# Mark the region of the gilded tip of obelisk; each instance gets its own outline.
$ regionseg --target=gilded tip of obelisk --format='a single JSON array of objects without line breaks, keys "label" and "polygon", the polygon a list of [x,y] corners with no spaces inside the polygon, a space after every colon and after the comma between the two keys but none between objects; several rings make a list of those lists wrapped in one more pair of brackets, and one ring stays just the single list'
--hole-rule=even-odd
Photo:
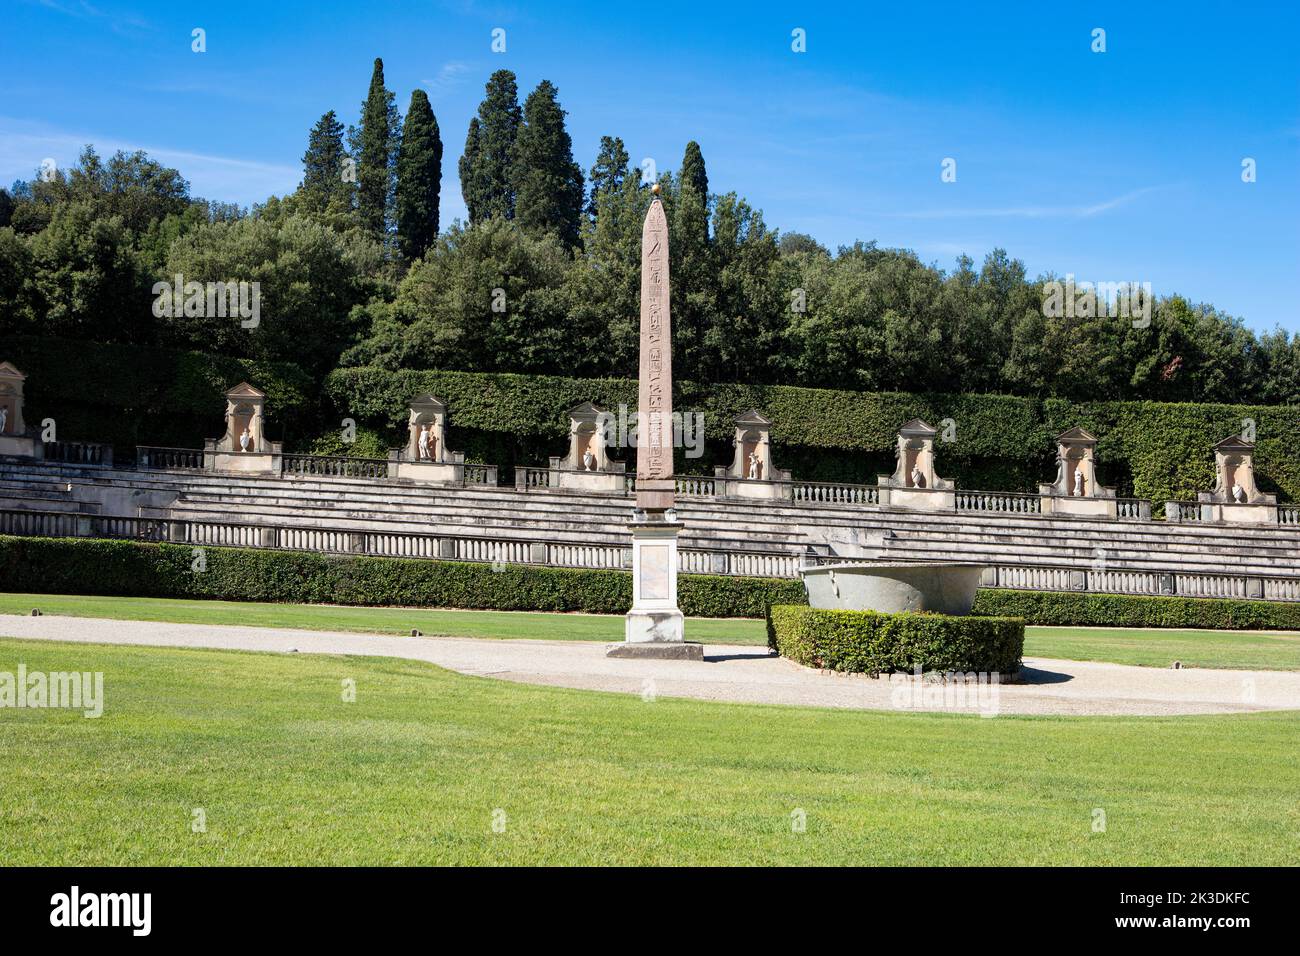
[{"label": "gilded tip of obelisk", "polygon": [[652,187],[652,192],[655,196],[659,195],[661,191],[661,187],[659,183],[655,183]]}]

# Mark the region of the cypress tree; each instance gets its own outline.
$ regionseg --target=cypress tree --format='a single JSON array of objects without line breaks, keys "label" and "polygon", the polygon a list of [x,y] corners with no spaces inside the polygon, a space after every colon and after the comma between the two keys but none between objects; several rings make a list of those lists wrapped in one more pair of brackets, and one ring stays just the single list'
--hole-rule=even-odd
[{"label": "cypress tree", "polygon": [[687,143],[680,173],[681,185],[693,188],[707,205],[709,189],[708,179],[704,160],[699,144],[693,140]]},{"label": "cypress tree", "polygon": [[587,208],[588,215],[594,220],[597,216],[600,198],[618,193],[629,173],[629,157],[621,138],[616,137],[602,136],[598,156],[589,176],[590,196]]},{"label": "cypress tree", "polygon": [[564,125],[564,113],[556,100],[557,88],[544,79],[527,98],[523,111],[524,125],[519,133],[514,152],[513,180],[517,187],[516,218],[524,227],[555,234],[568,246],[578,244],[584,194],[582,170],[573,159],[571,139]]},{"label": "cypress tree", "polygon": [[458,163],[458,170],[462,188],[462,194],[471,224],[479,221],[485,216],[480,201],[480,192],[475,183],[475,177],[478,166],[480,131],[479,119],[473,116],[470,121],[463,153]]},{"label": "cypress tree", "polygon": [[350,202],[351,184],[343,179],[344,160],[347,156],[344,144],[344,128],[332,109],[322,116],[310,131],[307,150],[302,158],[304,174],[301,190],[310,208],[323,212],[335,198]]},{"label": "cypress tree", "polygon": [[399,247],[404,257],[411,260],[421,257],[438,235],[441,167],[443,150],[438,125],[425,92],[418,89],[413,92],[404,124],[396,168],[396,219]]},{"label": "cypress tree", "polygon": [[361,225],[380,238],[385,234],[390,215],[394,182],[394,162],[400,136],[400,120],[395,105],[395,96],[384,87],[383,59],[375,58],[368,96],[362,105],[361,123],[358,138],[357,206]]},{"label": "cypress tree", "polygon": [[463,194],[472,224],[493,216],[510,219],[515,215],[516,190],[513,179],[512,160],[522,118],[517,98],[516,76],[510,70],[500,70],[493,73],[486,85],[485,97],[479,107],[477,116],[471,120],[464,156],[459,167]]}]

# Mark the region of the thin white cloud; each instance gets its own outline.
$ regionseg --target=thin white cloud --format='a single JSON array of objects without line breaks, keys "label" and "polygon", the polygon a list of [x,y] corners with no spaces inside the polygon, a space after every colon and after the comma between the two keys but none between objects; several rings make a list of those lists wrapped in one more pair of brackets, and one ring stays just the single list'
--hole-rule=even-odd
[{"label": "thin white cloud", "polygon": [[163,145],[124,141],[91,133],[74,133],[35,126],[27,122],[0,117],[0,184],[7,185],[15,179],[31,179],[44,159],[51,158],[62,168],[74,164],[83,147],[90,143],[102,157],[120,150],[128,151],[143,150],[153,158],[175,167],[190,182],[193,195],[215,200],[231,201],[246,205],[263,201],[271,195],[283,195],[295,189],[302,176],[299,166],[263,162],[228,156],[192,152]]},{"label": "thin white cloud", "polygon": [[461,61],[451,61],[444,64],[433,79],[427,79],[422,82],[432,99],[436,100],[460,85],[472,69],[471,64]]}]

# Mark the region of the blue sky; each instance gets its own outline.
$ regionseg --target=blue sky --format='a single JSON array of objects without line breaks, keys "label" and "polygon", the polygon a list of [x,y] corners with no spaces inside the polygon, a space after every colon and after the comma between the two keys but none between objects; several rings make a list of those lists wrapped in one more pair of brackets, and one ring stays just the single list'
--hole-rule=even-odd
[{"label": "blue sky", "polygon": [[[522,96],[544,77],[558,85],[579,164],[590,168],[602,133],[622,136],[635,162],[650,157],[660,169],[676,168],[688,139],[700,141],[714,191],[736,191],[762,210],[770,226],[810,233],[831,247],[861,239],[909,249],[946,269],[962,251],[978,260],[998,245],[1025,262],[1031,274],[1050,271],[1096,281],[1150,281],[1156,294],[1177,292],[1242,317],[1252,328],[1300,330],[1295,284],[1300,260],[1300,6],[1293,3],[945,3],[824,5],[752,2],[726,7],[702,3],[503,4],[464,2],[169,3],[122,0],[2,0],[5,22],[0,41],[0,183],[29,177],[46,156],[67,166],[87,141],[101,149],[142,148],[182,170],[196,195],[248,204],[295,187],[308,128],[328,108],[354,124],[377,55],[403,112],[415,86],[428,91],[444,138],[443,219],[464,215],[455,165],[489,73],[504,66],[519,75]],[[1240,165],[1247,156],[1257,161],[1257,182],[1242,183]],[[191,52],[191,30],[206,30],[207,52]],[[943,159],[956,159],[957,182],[941,182]],[[506,53],[491,52],[491,32],[506,30]],[[1091,52],[1093,29],[1105,29],[1106,53]],[[806,30],[806,53],[790,49],[795,28]]]}]

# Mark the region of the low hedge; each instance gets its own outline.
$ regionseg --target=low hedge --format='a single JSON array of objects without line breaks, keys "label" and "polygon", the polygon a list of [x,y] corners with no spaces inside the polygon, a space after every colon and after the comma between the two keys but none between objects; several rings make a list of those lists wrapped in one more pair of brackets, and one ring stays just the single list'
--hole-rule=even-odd
[{"label": "low hedge", "polygon": [[[494,571],[490,565],[476,563],[326,555],[316,553],[203,546],[203,571],[193,571],[196,550],[193,546],[110,540],[0,537],[0,591],[214,599],[247,601],[606,613],[625,613],[631,605],[631,574],[622,571],[513,566]],[[800,581],[682,574],[679,578],[679,604],[685,615],[716,617],[762,617],[769,603],[805,600]]]},{"label": "low hedge", "polygon": [[980,589],[972,611],[977,615],[1018,617],[1033,625],[1232,629],[1300,629],[1300,604],[1278,603],[1252,600],[1094,594],[1071,592],[1047,592],[998,589]]},{"label": "low hedge", "polygon": [[869,611],[828,610],[792,605],[771,606],[767,619],[769,646],[784,657],[809,667],[873,675],[893,671],[913,672],[918,665],[924,671],[996,672],[1011,673],[1020,669],[1024,640],[1024,622],[1013,618],[961,617],[923,613],[888,614]]}]

